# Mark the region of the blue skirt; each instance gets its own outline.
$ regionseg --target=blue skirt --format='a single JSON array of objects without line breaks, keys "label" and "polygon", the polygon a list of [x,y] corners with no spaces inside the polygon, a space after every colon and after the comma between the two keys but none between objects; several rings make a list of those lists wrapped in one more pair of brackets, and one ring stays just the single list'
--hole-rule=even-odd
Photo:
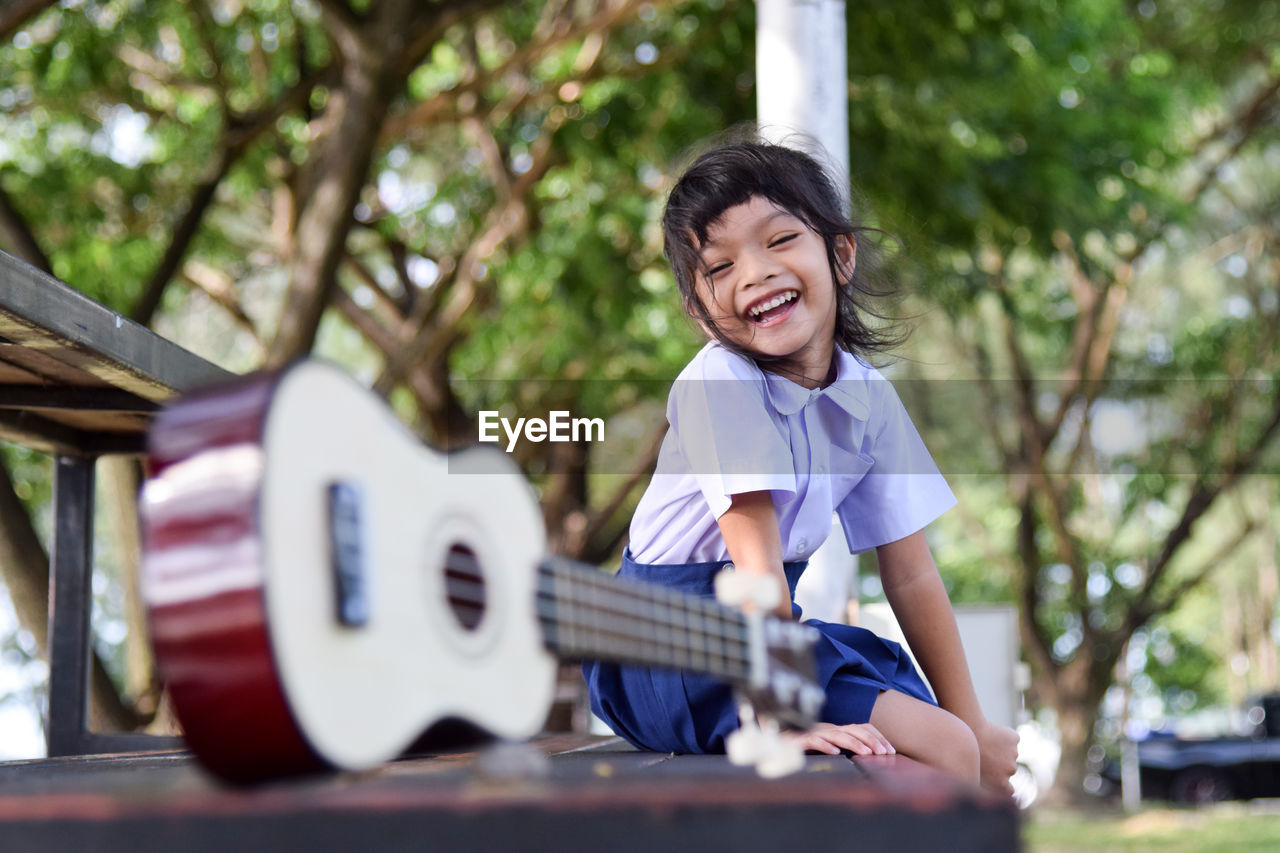
[{"label": "blue skirt", "polygon": [[[583,666],[593,712],[636,748],[673,753],[722,753],[726,736],[738,728],[737,704],[729,686],[710,677],[666,669],[586,661]],[[817,681],[825,690],[827,699],[819,720],[839,725],[867,722],[880,692],[894,689],[936,706],[936,701],[900,645],[863,628],[811,619],[804,621],[821,634],[815,650]],[[665,585],[698,596],[713,596],[713,579],[724,563],[646,564],[634,562],[626,551],[619,576]],[[808,561],[783,564],[793,599],[796,584]],[[793,602],[793,611],[799,620],[801,608]]]}]

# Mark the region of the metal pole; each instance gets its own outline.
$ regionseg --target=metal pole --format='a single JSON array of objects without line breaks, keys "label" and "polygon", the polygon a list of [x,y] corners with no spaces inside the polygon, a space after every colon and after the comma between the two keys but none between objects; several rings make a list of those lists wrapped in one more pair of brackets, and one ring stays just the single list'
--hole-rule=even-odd
[{"label": "metal pole", "polygon": [[53,498],[55,513],[51,560],[52,566],[50,597],[49,688],[46,732],[48,756],[82,755],[87,734],[89,668],[94,479],[94,458],[59,456],[55,463]]}]

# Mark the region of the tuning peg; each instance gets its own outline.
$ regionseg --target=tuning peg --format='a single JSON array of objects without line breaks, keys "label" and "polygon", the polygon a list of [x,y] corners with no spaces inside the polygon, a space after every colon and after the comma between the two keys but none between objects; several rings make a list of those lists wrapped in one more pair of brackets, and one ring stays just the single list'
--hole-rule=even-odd
[{"label": "tuning peg", "polygon": [[789,645],[794,652],[803,653],[810,651],[816,646],[819,634],[817,630],[809,626],[793,622],[783,623],[788,630]]},{"label": "tuning peg", "polygon": [[818,719],[826,699],[825,690],[812,683],[801,684],[797,703],[803,714],[810,719]]},{"label": "tuning peg", "polygon": [[765,734],[765,755],[756,765],[757,774],[764,778],[778,778],[796,773],[802,770],[805,764],[804,750],[795,742],[782,738],[781,733],[775,729],[771,735],[768,729],[762,730]]},{"label": "tuning peg", "polygon": [[748,723],[741,724],[739,728],[728,735],[725,742],[727,758],[733,764],[737,766],[751,766],[756,764],[763,751],[763,741],[761,729],[753,720]]},{"label": "tuning peg", "polygon": [[758,722],[750,703],[744,702],[739,705],[740,727],[726,738],[726,751],[729,761],[738,766],[755,765],[757,774],[764,778],[777,778],[797,772],[804,767],[804,751],[798,742],[784,738],[777,722],[767,717]]},{"label": "tuning peg", "polygon": [[726,739],[726,748],[730,762],[740,766],[754,765],[757,773],[763,778],[777,778],[791,774],[803,769],[805,761],[803,748],[796,742],[784,738],[776,722],[766,718],[762,727],[754,721],[744,725]]},{"label": "tuning peg", "polygon": [[795,674],[785,670],[774,673],[770,680],[772,689],[779,702],[785,706],[791,706],[796,699],[803,681]]}]

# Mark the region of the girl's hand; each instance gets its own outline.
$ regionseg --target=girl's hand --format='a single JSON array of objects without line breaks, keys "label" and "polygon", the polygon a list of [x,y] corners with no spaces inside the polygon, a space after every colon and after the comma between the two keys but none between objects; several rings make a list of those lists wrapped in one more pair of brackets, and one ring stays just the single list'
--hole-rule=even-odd
[{"label": "girl's hand", "polygon": [[871,724],[857,724],[837,725],[823,722],[817,724],[805,732],[793,732],[785,735],[799,742],[806,751],[836,755],[846,749],[856,755],[878,755],[895,754],[896,751],[886,738]]},{"label": "girl's hand", "polygon": [[1013,729],[994,724],[984,718],[973,730],[978,742],[981,768],[980,781],[982,786],[1009,796],[1014,795],[1011,779],[1016,770],[1018,735]]}]

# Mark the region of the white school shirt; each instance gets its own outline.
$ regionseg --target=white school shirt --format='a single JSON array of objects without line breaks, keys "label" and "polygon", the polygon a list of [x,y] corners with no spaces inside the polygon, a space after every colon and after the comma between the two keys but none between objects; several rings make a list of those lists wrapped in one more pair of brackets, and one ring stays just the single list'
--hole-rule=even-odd
[{"label": "white school shirt", "polygon": [[755,363],[713,341],[704,346],[677,378],[668,397],[668,426],[653,477],[634,514],[630,528],[631,557],[640,563],[680,563],[728,561],[728,553],[716,520],[730,506],[732,494],[770,490],[779,521],[784,561],[808,559],[829,534],[833,509],[840,520],[851,553],[860,553],[916,532],[957,503],[892,386],[874,367],[838,348],[836,380],[828,387],[810,390],[786,378],[761,370]]}]

